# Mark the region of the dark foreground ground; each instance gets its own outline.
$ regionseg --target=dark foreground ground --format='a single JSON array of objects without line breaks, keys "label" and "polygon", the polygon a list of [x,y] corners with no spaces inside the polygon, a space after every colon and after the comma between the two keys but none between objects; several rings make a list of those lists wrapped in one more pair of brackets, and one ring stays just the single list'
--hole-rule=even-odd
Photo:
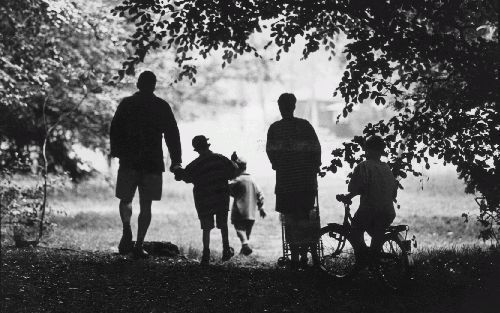
[{"label": "dark foreground ground", "polygon": [[477,249],[461,250],[444,250],[421,253],[415,257],[414,280],[401,294],[388,293],[375,279],[362,276],[347,285],[342,286],[325,279],[323,275],[313,272],[292,272],[276,268],[271,264],[241,267],[234,263],[201,268],[196,262],[180,259],[155,258],[145,261],[135,261],[112,254],[81,251],[57,250],[44,248],[20,249],[1,248],[1,312],[333,312],[500,312],[500,254],[498,250],[482,251]]}]

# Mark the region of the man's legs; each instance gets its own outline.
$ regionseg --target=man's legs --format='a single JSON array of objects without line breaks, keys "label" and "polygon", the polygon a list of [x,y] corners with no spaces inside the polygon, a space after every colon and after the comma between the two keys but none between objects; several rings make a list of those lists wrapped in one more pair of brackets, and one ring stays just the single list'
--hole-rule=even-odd
[{"label": "man's legs", "polygon": [[211,229],[203,229],[203,239],[202,237],[203,245],[203,251],[201,263],[203,265],[208,265],[210,260],[210,235]]},{"label": "man's legs", "polygon": [[132,200],[120,200],[119,206],[119,210],[123,228],[122,237],[119,244],[118,248],[120,254],[125,254],[129,253],[132,249],[132,234],[131,227],[132,205]]},{"label": "man's legs", "polygon": [[152,218],[151,212],[152,200],[148,199],[142,199],[141,197],[140,202],[140,213],[138,217],[138,228],[136,246],[142,248],[142,246],[144,242],[145,236],[149,227],[151,220],[151,216]]},{"label": "man's legs", "polygon": [[229,248],[228,231],[228,227],[226,223],[225,225],[221,225],[220,228],[222,240],[223,249],[225,250],[225,249]]},{"label": "man's legs", "polygon": [[211,229],[203,229],[203,234],[202,238],[203,244],[203,250],[206,251],[206,250],[209,251],[210,249],[210,237]]},{"label": "man's legs", "polygon": [[161,200],[162,186],[162,173],[157,173],[139,172],[139,196],[140,212],[138,218],[138,228],[136,244],[134,248],[134,256],[140,258],[146,258],[150,256],[144,251],[143,246],[144,240],[151,221],[151,214],[152,200]]},{"label": "man's legs", "polygon": [[133,249],[132,242],[131,220],[132,212],[132,200],[138,185],[138,175],[137,171],[130,169],[120,167],[118,171],[116,187],[116,197],[120,200],[119,207],[119,211],[123,227],[123,233],[118,248],[120,254],[127,254]]}]

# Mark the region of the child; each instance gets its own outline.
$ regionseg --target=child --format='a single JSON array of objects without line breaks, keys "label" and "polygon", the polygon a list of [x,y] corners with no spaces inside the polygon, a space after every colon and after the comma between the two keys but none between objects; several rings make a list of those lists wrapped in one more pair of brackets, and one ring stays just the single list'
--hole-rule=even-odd
[{"label": "child", "polygon": [[383,243],[383,237],[385,229],[392,223],[396,215],[393,203],[397,195],[397,183],[389,167],[386,163],[381,161],[381,157],[384,153],[386,145],[383,139],[378,136],[373,136],[368,138],[364,146],[366,160],[357,165],[354,170],[348,188],[349,194],[341,197],[350,200],[356,195],[360,195],[360,205],[353,218],[351,235],[353,240],[353,245],[356,251],[357,258],[362,257],[361,262],[366,256],[367,247],[364,241],[363,236],[365,230],[372,237],[370,251],[376,252],[381,250]]},{"label": "child", "polygon": [[[209,149],[210,145],[207,137],[200,135],[193,138],[192,143],[194,150],[199,153],[199,157],[194,160],[182,170],[176,171],[176,179],[181,179],[188,183],[194,183],[193,192],[195,205],[203,232],[203,253],[201,263],[203,265],[208,265],[210,260],[210,233],[215,225],[221,230],[223,249],[222,261],[228,261],[234,254],[234,250],[229,246],[227,221],[229,208],[229,187],[228,180],[233,179],[237,174],[237,165],[222,155],[214,153]],[[216,222],[214,226],[214,215]]]},{"label": "child", "polygon": [[240,174],[237,178],[230,183],[230,190],[234,200],[231,212],[231,221],[235,228],[237,235],[241,242],[242,246],[239,254],[250,255],[253,251],[249,245],[249,241],[252,229],[254,224],[257,207],[262,218],[266,216],[263,206],[264,204],[264,198],[259,188],[246,171],[247,164],[245,160],[237,156],[235,151],[231,157],[231,160],[237,164],[239,168]]}]

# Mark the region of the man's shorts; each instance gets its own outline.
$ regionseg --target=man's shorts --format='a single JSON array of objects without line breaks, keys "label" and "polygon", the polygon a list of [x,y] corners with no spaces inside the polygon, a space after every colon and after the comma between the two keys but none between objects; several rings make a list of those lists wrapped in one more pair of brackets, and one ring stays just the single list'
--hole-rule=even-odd
[{"label": "man's shorts", "polygon": [[134,197],[136,189],[139,188],[139,195],[140,199],[157,201],[161,199],[162,191],[162,173],[155,173],[145,172],[138,170],[119,167],[116,186],[116,197],[122,200],[132,200]]},{"label": "man's shorts", "polygon": [[[225,210],[211,214],[202,216],[199,217],[201,226],[201,229],[205,230],[209,230],[213,229],[216,224],[218,229],[221,229],[225,224],[227,227],[228,216],[228,210]],[[215,216],[215,225],[214,223],[214,214]]]}]

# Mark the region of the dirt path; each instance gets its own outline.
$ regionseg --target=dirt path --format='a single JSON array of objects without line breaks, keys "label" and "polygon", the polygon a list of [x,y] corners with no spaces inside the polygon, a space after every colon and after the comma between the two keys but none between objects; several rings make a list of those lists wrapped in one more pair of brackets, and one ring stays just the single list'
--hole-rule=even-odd
[{"label": "dirt path", "polygon": [[498,312],[500,288],[499,252],[473,257],[464,257],[463,265],[456,263],[452,273],[449,269],[454,260],[451,256],[448,262],[443,261],[444,256],[436,256],[429,261],[421,262],[416,268],[416,278],[413,284],[401,294],[392,294],[383,289],[376,280],[362,277],[348,285],[340,286],[325,278],[322,274],[314,272],[291,272],[266,264],[250,267],[240,267],[233,265],[219,265],[203,268],[194,262],[183,259],[154,258],[146,261],[133,261],[120,256],[93,252],[46,249],[41,248],[17,250],[2,248],[1,285],[1,312],[238,312]]}]

